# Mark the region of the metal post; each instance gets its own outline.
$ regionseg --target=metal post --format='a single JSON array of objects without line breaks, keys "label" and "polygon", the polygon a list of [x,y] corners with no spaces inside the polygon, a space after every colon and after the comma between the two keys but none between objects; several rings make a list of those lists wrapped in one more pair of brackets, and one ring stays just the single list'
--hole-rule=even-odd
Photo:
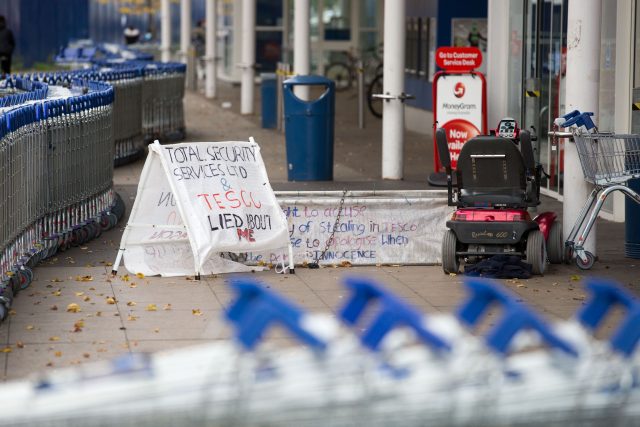
[{"label": "metal post", "polygon": [[[594,120],[597,124],[599,97],[599,87],[601,8],[602,0],[569,0],[568,6],[567,51],[566,96],[566,112],[575,110],[594,112]],[[581,166],[575,144],[569,142],[565,144],[564,168],[564,194],[563,227],[566,239],[581,208],[591,191],[592,186],[584,180]],[[594,228],[583,247],[596,255],[596,232]]]},{"label": "metal post", "polygon": [[284,63],[278,61],[277,65],[276,78],[277,85],[276,89],[277,105],[277,128],[279,131],[282,130],[283,114],[283,90],[282,86],[285,78],[284,75]]},{"label": "metal post", "polygon": [[171,59],[171,27],[170,4],[170,0],[161,0],[161,56],[162,62],[169,62]]},{"label": "metal post", "polygon": [[405,20],[406,0],[386,0],[384,11],[384,75],[383,80],[384,94],[389,96],[384,100],[383,111],[382,136],[382,179],[403,179],[404,115],[404,80],[405,58]]},{"label": "metal post", "polygon": [[[188,55],[191,42],[191,0],[181,0],[180,6],[181,4],[180,29],[181,30],[180,37],[180,62],[187,64],[188,62]],[[187,69],[187,74],[189,71]]]},{"label": "metal post", "polygon": [[[297,75],[308,75],[310,72],[310,11],[310,0],[296,0],[294,4],[294,73]],[[303,100],[309,100],[309,86],[297,86],[293,88],[296,96]]]},{"label": "metal post", "polygon": [[208,98],[215,98],[216,94],[216,67],[217,63],[216,58],[216,45],[217,11],[217,0],[206,0],[206,43],[205,62],[206,66],[205,71],[205,96]]},{"label": "metal post", "polygon": [[360,129],[364,129],[365,125],[364,109],[365,107],[365,99],[364,74],[364,68],[363,61],[359,60],[357,63],[357,73],[358,95],[358,125]]},{"label": "metal post", "polygon": [[242,0],[242,62],[241,66],[242,70],[241,81],[241,114],[253,114],[254,110],[254,91],[255,65],[256,17],[256,0]]}]

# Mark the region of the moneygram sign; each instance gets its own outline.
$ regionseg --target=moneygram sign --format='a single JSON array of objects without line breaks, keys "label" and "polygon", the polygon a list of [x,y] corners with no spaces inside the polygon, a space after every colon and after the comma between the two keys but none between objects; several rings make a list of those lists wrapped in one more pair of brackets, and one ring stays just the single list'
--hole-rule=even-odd
[{"label": "moneygram sign", "polygon": [[[482,58],[480,51],[475,48],[439,48],[436,54],[438,65],[446,69],[436,74],[434,81],[434,119],[439,127],[445,129],[450,153],[452,168],[456,168],[459,155],[464,143],[477,135],[486,133],[486,86],[484,76],[480,73],[472,70],[481,64]],[[437,154],[437,149],[434,145],[436,173],[440,170],[440,161]]]}]

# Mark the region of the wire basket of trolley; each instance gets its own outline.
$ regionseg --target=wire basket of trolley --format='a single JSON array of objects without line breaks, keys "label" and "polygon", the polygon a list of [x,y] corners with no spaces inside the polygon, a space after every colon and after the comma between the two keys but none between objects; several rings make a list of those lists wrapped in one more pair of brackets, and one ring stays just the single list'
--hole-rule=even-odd
[{"label": "wire basket of trolley", "polygon": [[[562,117],[558,118],[554,121],[554,131],[549,133],[553,138],[553,144],[557,143],[557,138],[570,138],[575,143],[585,180],[592,183],[594,187],[582,208],[571,231],[565,244],[565,261],[569,262],[574,256],[576,264],[580,269],[587,270],[593,266],[596,257],[591,252],[584,250],[583,246],[606,198],[615,191],[621,191],[640,205],[640,195],[628,187],[626,183],[631,179],[640,177],[640,135],[605,133],[599,132],[591,117],[594,113],[575,110]],[[569,132],[558,132],[558,128],[569,129]]]}]

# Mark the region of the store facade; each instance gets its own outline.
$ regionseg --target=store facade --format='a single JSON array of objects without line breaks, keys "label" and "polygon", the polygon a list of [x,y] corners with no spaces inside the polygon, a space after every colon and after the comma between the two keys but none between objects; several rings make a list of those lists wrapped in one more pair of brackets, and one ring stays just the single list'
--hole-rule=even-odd
[{"label": "store facade", "polygon": [[[566,112],[565,97],[568,11],[570,0],[489,0],[489,21],[497,24],[493,34],[499,39],[491,40],[489,58],[492,63],[489,78],[489,100],[490,120],[503,115],[514,117],[525,127],[533,126],[538,136],[536,147],[538,160],[550,176],[543,181],[543,193],[563,201],[564,144],[569,143],[560,139],[556,144],[547,136],[555,118]],[[627,133],[640,131],[640,116],[632,110],[633,100],[640,101],[640,57],[639,50],[640,0],[601,0],[599,71],[599,93],[597,123],[600,130]],[[605,203],[602,216],[609,219],[624,221],[624,196],[617,194]]]}]

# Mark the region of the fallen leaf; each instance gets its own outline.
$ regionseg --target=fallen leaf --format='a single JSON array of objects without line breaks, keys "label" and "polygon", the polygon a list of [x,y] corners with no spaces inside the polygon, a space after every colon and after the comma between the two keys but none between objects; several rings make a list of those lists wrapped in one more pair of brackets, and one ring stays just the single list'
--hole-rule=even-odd
[{"label": "fallen leaf", "polygon": [[154,330],[155,333],[159,333],[160,330],[157,328],[155,329]]},{"label": "fallen leaf", "polygon": [[53,292],[52,291],[52,295],[56,296],[60,296],[61,294],[61,290],[59,289],[57,290]]},{"label": "fallen leaf", "polygon": [[50,308],[50,310],[55,311],[59,310],[58,309],[57,305],[52,305]]},{"label": "fallen leaf", "polygon": [[454,277],[458,275],[455,273],[449,273],[449,276]]},{"label": "fallen leaf", "polygon": [[105,265],[108,266],[113,266],[113,263],[111,262],[105,262]]},{"label": "fallen leaf", "polygon": [[83,299],[83,301],[87,302],[91,300],[92,299],[88,296],[85,296]]},{"label": "fallen leaf", "polygon": [[49,341],[58,341],[61,339],[57,336],[53,336],[49,338]]},{"label": "fallen leaf", "polygon": [[107,349],[103,348],[98,348],[96,351],[100,353],[103,352],[107,352]]},{"label": "fallen leaf", "polygon": [[343,261],[338,265],[341,267],[352,267],[352,266],[351,262],[347,261]]},{"label": "fallen leaf", "polygon": [[79,320],[74,323],[74,332],[79,332],[85,325],[84,321],[83,320]]},{"label": "fallen leaf", "polygon": [[10,316],[11,314],[12,316],[17,314],[18,313],[14,310],[10,310],[9,312]]},{"label": "fallen leaf", "polygon": [[90,354],[88,353],[83,353],[83,357],[86,358],[90,358]]},{"label": "fallen leaf", "polygon": [[97,311],[99,312],[95,312],[97,313],[95,314],[97,317],[101,317],[102,316],[102,312],[101,311]]},{"label": "fallen leaf", "polygon": [[129,315],[127,319],[127,320],[132,321],[134,321],[138,319],[139,317],[133,315]]},{"label": "fallen leaf", "polygon": [[33,330],[35,327],[32,325],[27,325],[26,328],[26,330]]},{"label": "fallen leaf", "polygon": [[144,278],[145,277],[143,273],[137,273],[134,275],[140,279]]},{"label": "fallen leaf", "polygon": [[21,341],[17,341],[16,343],[16,347],[19,348],[24,348],[24,343]]},{"label": "fallen leaf", "polygon": [[201,316],[203,314],[200,309],[192,309],[192,314],[196,316]]},{"label": "fallen leaf", "polygon": [[571,281],[578,281],[580,280],[580,276],[578,275],[571,275],[570,278]]},{"label": "fallen leaf", "polygon": [[122,275],[122,280],[126,282],[128,282],[130,279],[129,275],[124,275],[123,277]]},{"label": "fallen leaf", "polygon": [[156,304],[148,304],[145,310],[148,311],[157,311],[157,307]]},{"label": "fallen leaf", "polygon": [[53,366],[53,362],[48,362],[46,365],[46,367],[51,367]]},{"label": "fallen leaf", "polygon": [[51,279],[50,282],[58,283],[63,282],[65,281],[58,278],[53,278],[55,279]]},{"label": "fallen leaf", "polygon": [[131,282],[129,286],[131,287],[129,288],[135,288],[137,287],[136,283]]},{"label": "fallen leaf", "polygon": [[137,304],[137,303],[133,301],[130,301],[126,303],[126,305],[132,307],[132,306],[136,306]]},{"label": "fallen leaf", "polygon": [[114,305],[112,304],[116,304],[116,302],[115,298],[111,297],[107,297],[106,300],[107,304]]},{"label": "fallen leaf", "polygon": [[75,313],[80,312],[82,311],[80,306],[79,305],[75,303],[72,303],[67,306],[67,310],[65,311]]},{"label": "fallen leaf", "polygon": [[78,281],[82,282],[86,282],[93,281],[93,277],[89,275],[84,275],[86,276],[76,276],[75,280]]},{"label": "fallen leaf", "polygon": [[85,246],[83,246],[79,248],[82,250],[86,250],[89,248]]},{"label": "fallen leaf", "polygon": [[94,287],[90,287],[89,290],[94,291],[97,289]]},{"label": "fallen leaf", "polygon": [[60,357],[62,356],[62,352],[60,351],[56,351],[54,354],[55,357]]},{"label": "fallen leaf", "polygon": [[76,296],[80,296],[84,295],[84,292],[75,292],[75,293]]},{"label": "fallen leaf", "polygon": [[1,351],[3,353],[10,353],[12,352],[12,348],[9,346],[4,347]]},{"label": "fallen leaf", "polygon": [[168,304],[165,304],[163,308],[163,310],[171,310],[172,306],[169,302]]}]

